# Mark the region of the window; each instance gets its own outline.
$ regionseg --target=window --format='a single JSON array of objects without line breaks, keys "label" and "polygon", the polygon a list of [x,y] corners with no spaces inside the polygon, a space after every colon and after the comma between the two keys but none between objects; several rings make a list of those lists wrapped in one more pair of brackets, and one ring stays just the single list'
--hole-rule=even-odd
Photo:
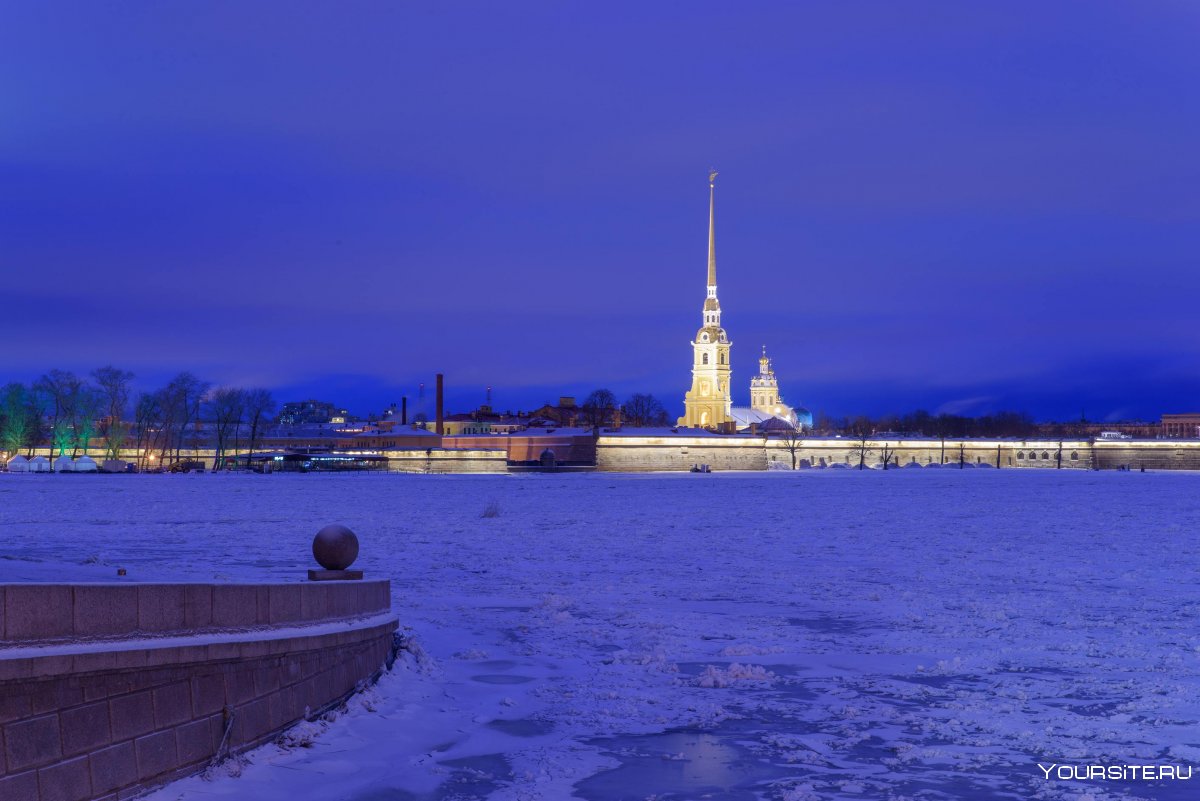
[{"label": "window", "polygon": [[722,352],[722,354],[719,354],[719,363],[724,365],[725,361],[725,356]]},{"label": "window", "polygon": [[1017,459],[1022,461],[1025,457],[1025,455],[1023,451],[1018,451],[1017,455]]},{"label": "window", "polygon": [[1078,453],[1074,451],[1071,453],[1070,460],[1073,461],[1078,461]]},{"label": "window", "polygon": [[1044,451],[1040,457],[1044,460],[1049,460],[1050,456],[1049,456],[1048,452]]},{"label": "window", "polygon": [[706,352],[702,356],[702,364],[707,365],[709,362],[709,356]]}]

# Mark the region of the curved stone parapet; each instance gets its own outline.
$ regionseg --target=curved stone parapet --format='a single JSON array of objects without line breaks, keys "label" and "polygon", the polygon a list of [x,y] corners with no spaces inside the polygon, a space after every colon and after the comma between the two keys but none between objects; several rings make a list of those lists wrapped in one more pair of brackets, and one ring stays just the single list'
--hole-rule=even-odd
[{"label": "curved stone parapet", "polygon": [[392,656],[397,619],[390,613],[390,584],[384,581],[309,584],[0,584],[0,800],[117,799],[204,768],[218,756],[259,745],[289,726],[339,702],[363,682],[372,678]]}]

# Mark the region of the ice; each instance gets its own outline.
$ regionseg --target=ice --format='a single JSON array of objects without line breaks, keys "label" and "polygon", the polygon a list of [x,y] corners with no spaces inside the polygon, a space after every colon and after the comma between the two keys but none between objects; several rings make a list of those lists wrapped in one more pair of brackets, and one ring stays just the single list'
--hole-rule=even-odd
[{"label": "ice", "polygon": [[[366,576],[392,578],[394,609],[413,641],[394,671],[342,714],[251,753],[236,771],[180,781],[156,793],[154,799],[488,799],[620,799],[761,798],[779,801],[818,798],[1194,798],[1188,782],[1096,783],[1045,780],[1035,763],[1188,764],[1200,753],[1200,559],[1193,543],[1200,526],[1200,474],[1065,471],[897,470],[693,475],[347,476],[0,476],[0,580],[115,580],[118,566],[133,580],[299,580],[311,562],[310,537],[325,523],[344,523],[359,533]],[[501,514],[482,516],[494,501]]]}]

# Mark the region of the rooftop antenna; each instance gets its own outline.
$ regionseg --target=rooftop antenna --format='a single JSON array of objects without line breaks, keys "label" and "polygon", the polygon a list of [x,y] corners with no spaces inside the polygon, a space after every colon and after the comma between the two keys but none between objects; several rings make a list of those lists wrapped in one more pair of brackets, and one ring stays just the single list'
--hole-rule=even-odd
[{"label": "rooftop antenna", "polygon": [[489,407],[491,406],[491,397],[492,387],[487,385],[486,396],[486,402]]}]

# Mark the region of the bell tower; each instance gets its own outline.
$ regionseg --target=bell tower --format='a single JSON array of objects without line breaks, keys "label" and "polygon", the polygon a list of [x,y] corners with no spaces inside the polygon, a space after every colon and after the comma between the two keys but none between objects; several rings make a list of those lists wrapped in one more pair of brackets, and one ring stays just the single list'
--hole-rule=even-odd
[{"label": "bell tower", "polygon": [[771,366],[771,360],[766,356],[765,344],[759,362],[760,368],[758,374],[751,379],[750,389],[752,409],[774,415],[779,414],[781,402],[779,395],[778,382]]},{"label": "bell tower", "polygon": [[723,428],[732,422],[730,384],[731,373],[730,360],[731,343],[721,325],[721,310],[717,295],[715,241],[715,178],[718,173],[714,170],[709,175],[710,187],[707,283],[706,295],[703,307],[703,324],[691,344],[693,349],[692,386],[685,396],[685,416],[679,419],[679,426],[714,429]]}]

